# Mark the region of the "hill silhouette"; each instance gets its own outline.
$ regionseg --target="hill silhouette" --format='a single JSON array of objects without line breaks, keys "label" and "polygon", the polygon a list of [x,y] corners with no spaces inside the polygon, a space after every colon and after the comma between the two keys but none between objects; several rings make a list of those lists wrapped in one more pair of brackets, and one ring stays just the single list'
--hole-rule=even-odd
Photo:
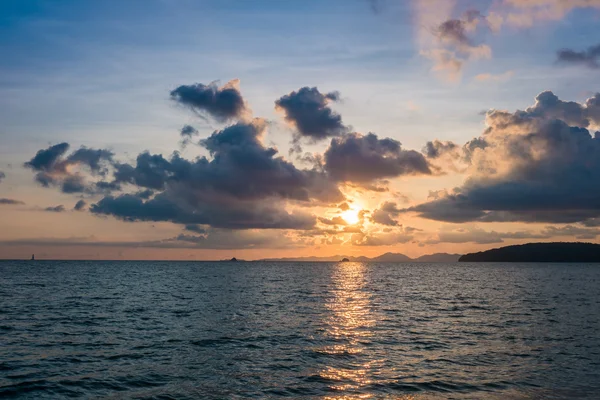
[{"label": "hill silhouette", "polygon": [[554,242],[552,243],[532,243],[520,245],[513,245],[475,253],[465,254],[459,258],[459,262],[600,262],[600,244],[576,242]]},{"label": "hill silhouette", "polygon": [[394,253],[388,252],[375,257],[370,258],[365,256],[360,256],[356,257],[344,255],[337,255],[325,257],[316,257],[318,256],[305,257],[275,258],[259,260],[257,261],[275,261],[280,262],[284,261],[289,262],[336,262],[345,259],[354,262],[454,262],[458,261],[460,254],[455,254],[439,253],[428,255],[424,255],[414,259],[400,253]]}]

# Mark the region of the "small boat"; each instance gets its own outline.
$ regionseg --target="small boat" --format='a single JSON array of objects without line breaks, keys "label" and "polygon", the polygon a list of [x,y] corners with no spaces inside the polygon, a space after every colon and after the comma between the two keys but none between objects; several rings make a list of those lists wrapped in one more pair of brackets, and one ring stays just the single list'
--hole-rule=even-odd
[{"label": "small boat", "polygon": [[33,255],[32,253],[31,260],[32,261],[36,260],[35,259],[34,253]]}]

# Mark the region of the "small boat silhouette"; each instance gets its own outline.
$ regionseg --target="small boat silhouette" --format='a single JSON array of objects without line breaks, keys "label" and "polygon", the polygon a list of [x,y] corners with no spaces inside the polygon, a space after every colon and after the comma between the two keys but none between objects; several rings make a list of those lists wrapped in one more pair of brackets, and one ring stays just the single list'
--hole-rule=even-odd
[{"label": "small boat silhouette", "polygon": [[33,262],[35,259],[35,258],[34,254],[32,254],[31,259]]}]

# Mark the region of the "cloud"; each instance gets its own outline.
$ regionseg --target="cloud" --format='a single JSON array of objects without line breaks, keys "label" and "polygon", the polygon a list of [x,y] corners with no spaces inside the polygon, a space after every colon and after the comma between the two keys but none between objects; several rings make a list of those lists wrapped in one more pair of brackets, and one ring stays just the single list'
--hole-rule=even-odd
[{"label": "cloud", "polygon": [[585,127],[598,124],[598,94],[583,104],[561,101],[551,92],[543,92],[536,99],[536,104],[524,111],[518,110],[514,112],[492,110],[486,114],[486,128],[481,139],[487,144],[473,153],[465,182],[462,186],[437,198],[404,210],[417,212],[420,217],[450,222],[480,221],[485,222],[503,221],[572,223],[585,221],[600,215],[600,189],[597,184],[600,179],[600,138],[598,134],[592,135]]},{"label": "cloud", "polygon": [[500,74],[483,73],[479,74],[474,77],[474,80],[478,82],[503,82],[508,80],[514,76],[514,71],[510,70]]},{"label": "cloud", "polygon": [[199,134],[198,130],[190,125],[185,125],[181,128],[180,133],[180,135],[181,137],[190,138]]},{"label": "cloud", "polygon": [[57,205],[59,206],[47,207],[43,210],[49,212],[55,212],[60,213],[58,212],[63,212],[65,211],[65,207],[62,205]]},{"label": "cloud", "polygon": [[337,216],[330,219],[329,218],[321,217],[318,218],[319,222],[320,222],[326,225],[347,225],[347,223],[342,217],[338,216]]},{"label": "cloud", "polygon": [[375,209],[371,215],[371,221],[380,224],[390,226],[395,226],[399,225],[395,218],[397,218],[401,211],[397,208],[397,204],[395,202],[391,202],[387,201],[380,205],[379,208]]},{"label": "cloud", "polygon": [[297,91],[295,91],[283,96],[275,102],[276,109],[281,110],[284,114],[285,120],[297,129],[299,137],[305,137],[310,139],[316,141],[332,137],[339,136],[347,131],[347,129],[342,122],[341,116],[335,113],[328,105],[330,102],[339,100],[339,92],[322,93],[316,88],[303,87]]},{"label": "cloud", "polygon": [[61,143],[38,151],[32,159],[24,163],[24,166],[31,169],[36,172],[35,180],[44,187],[57,186],[65,193],[95,192],[93,186],[88,185],[85,178],[82,174],[83,170],[79,171],[73,171],[73,168],[80,168],[85,167],[92,176],[104,177],[109,172],[109,167],[113,162],[114,153],[106,149],[95,149],[82,147],[67,156],[64,156],[70,147],[68,143]]},{"label": "cloud", "polygon": [[389,246],[394,245],[400,243],[407,243],[413,240],[414,236],[410,233],[405,232],[404,229],[396,232],[383,233],[379,234],[371,234],[359,233],[352,235],[351,240],[352,245],[357,246]]},{"label": "cloud", "polygon": [[[442,79],[452,82],[458,82],[461,78],[462,71],[465,65],[473,60],[488,59],[492,58],[492,49],[484,42],[489,33],[497,34],[505,27],[520,29],[526,28],[549,21],[560,21],[574,9],[585,8],[600,9],[600,0],[500,0],[492,2],[478,2],[479,6],[487,7],[480,10],[468,9],[462,12],[458,7],[467,3],[443,0],[413,0],[414,15],[416,16],[417,40],[421,55],[430,59],[433,63],[432,71],[438,74]],[[575,52],[567,49],[564,57],[575,62],[581,62],[589,66],[594,64],[589,62],[591,54]],[[480,74],[474,79],[478,81],[505,80],[511,76],[503,75]]]},{"label": "cloud", "polygon": [[73,209],[76,211],[83,211],[85,208],[87,204],[84,200],[78,200]]},{"label": "cloud", "polygon": [[200,83],[179,86],[170,93],[171,99],[180,104],[189,108],[200,116],[208,115],[219,122],[226,122],[231,120],[244,118],[249,112],[245,104],[245,102],[239,90],[239,80],[233,80],[219,88],[214,82],[206,85]]},{"label": "cloud", "polygon": [[285,208],[285,201],[293,201],[310,205],[313,201],[322,204],[335,204],[344,200],[344,196],[324,172],[316,170],[302,170],[277,155],[277,149],[265,147],[261,141],[268,125],[263,119],[255,119],[251,122],[234,124],[214,133],[199,143],[210,153],[211,159],[202,156],[191,162],[175,152],[169,159],[146,152],[138,155],[135,166],[117,163],[114,174],[115,182],[161,191],[153,199],[144,201],[135,195],[107,196],[91,207],[91,211],[97,214],[111,215],[127,221],[169,221],[181,224],[204,224],[216,227],[238,229],[268,228],[281,229],[311,229],[316,222],[316,217],[305,213],[288,213]]},{"label": "cloud", "polygon": [[190,125],[185,125],[181,128],[180,133],[181,140],[180,144],[182,148],[184,148],[189,144],[191,143],[193,137],[198,135],[199,134],[198,130],[193,127]]},{"label": "cloud", "polygon": [[587,67],[591,69],[596,69],[600,68],[599,59],[600,61],[600,44],[592,46],[583,51],[577,51],[570,49],[566,48],[562,49],[557,52],[557,62],[565,64],[569,64],[580,65]]},{"label": "cloud", "polygon": [[268,249],[291,249],[306,246],[310,239],[298,239],[289,234],[270,231],[235,231],[214,229],[201,236],[180,234],[174,237],[159,240],[137,241],[106,241],[98,240],[95,236],[85,237],[57,238],[34,238],[0,241],[1,245],[57,246],[81,246],[104,247],[148,248],[201,249],[211,249],[218,250],[263,248]]},{"label": "cloud", "polygon": [[25,203],[21,201],[13,199],[5,198],[0,198],[0,205],[24,205]]},{"label": "cloud", "polygon": [[444,154],[453,152],[460,148],[459,146],[452,142],[448,141],[445,142],[437,140],[427,142],[425,146],[422,150],[426,157],[431,158],[437,158]]},{"label": "cloud", "polygon": [[324,156],[326,170],[334,180],[364,184],[380,179],[396,177],[403,175],[416,175],[420,174],[427,175],[431,174],[430,166],[422,154],[412,150],[405,150],[401,148],[401,143],[393,139],[388,138],[380,139],[373,133],[362,135],[358,133],[351,133],[339,138],[332,139],[331,143]]},{"label": "cloud", "polygon": [[504,239],[543,239],[551,237],[550,235],[543,233],[536,233],[529,231],[506,232],[488,231],[478,228],[461,228],[454,230],[443,230],[437,233],[436,237],[425,242],[427,244],[450,243],[472,243],[483,244],[500,243],[504,242]]},{"label": "cloud", "polygon": [[194,232],[199,234],[203,234],[207,233],[207,230],[196,224],[186,224],[185,226],[185,230],[187,231]]},{"label": "cloud", "polygon": [[4,180],[6,176],[4,172],[0,171],[0,183]]}]

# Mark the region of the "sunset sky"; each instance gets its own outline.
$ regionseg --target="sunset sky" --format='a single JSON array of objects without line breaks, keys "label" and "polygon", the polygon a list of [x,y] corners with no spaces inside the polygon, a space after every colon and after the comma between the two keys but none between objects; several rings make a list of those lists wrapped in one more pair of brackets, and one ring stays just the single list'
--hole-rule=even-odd
[{"label": "sunset sky", "polygon": [[82,1],[3,0],[0,9],[0,258],[37,258],[144,259],[203,259],[283,257],[338,254],[375,256],[389,251],[414,256],[439,252],[462,253],[533,241],[597,241],[600,234],[600,49],[600,0],[494,0],[490,1],[414,0],[203,1],[181,0]]}]

